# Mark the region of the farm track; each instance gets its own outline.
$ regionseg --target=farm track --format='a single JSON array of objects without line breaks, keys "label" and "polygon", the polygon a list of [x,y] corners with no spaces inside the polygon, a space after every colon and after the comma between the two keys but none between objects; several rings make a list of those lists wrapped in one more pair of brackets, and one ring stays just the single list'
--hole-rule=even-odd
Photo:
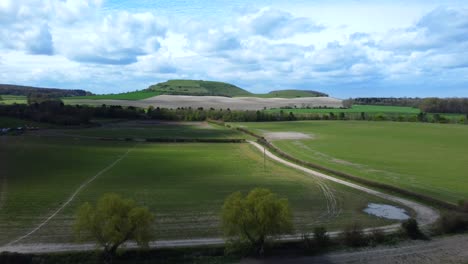
[{"label": "farm track", "polygon": [[[290,167],[300,170],[307,173],[312,176],[321,178],[327,180],[359,190],[378,197],[398,203],[410,208],[416,213],[416,219],[421,226],[426,226],[431,224],[435,222],[441,215],[435,210],[425,205],[402,198],[388,194],[365,187],[321,173],[317,171],[310,169],[304,167],[285,160],[273,154],[269,151],[265,150],[266,155],[271,159]],[[252,141],[248,142],[258,149],[264,152],[264,147],[257,143]]]},{"label": "farm track", "polygon": [[128,154],[132,149],[128,149],[126,152],[110,164],[89,179],[78,187],[72,195],[57,209],[46,219],[42,222],[36,227],[32,230],[26,234],[6,244],[7,247],[12,246],[12,245],[17,243],[33,234],[43,227],[45,225],[53,218],[59,213],[69,204],[70,204],[82,189],[92,182],[101,175],[106,172],[117,164],[127,156]]},{"label": "farm track", "polygon": [[[414,210],[416,214],[416,218],[422,227],[432,224],[438,219],[440,213],[427,206],[395,196],[383,193],[324,174],[298,165],[287,161],[274,155],[269,151],[265,149],[265,154],[271,159],[292,168],[298,169],[314,177],[321,182],[328,180],[389,200],[398,203],[402,204]],[[74,251],[89,250],[95,249],[96,245],[92,244],[15,244],[36,231],[66,206],[63,204],[61,208],[38,227],[26,235],[9,243],[8,245],[0,248],[0,252],[4,251],[8,251],[29,253]],[[224,243],[223,238],[201,238],[197,239],[175,240],[168,240],[154,241],[150,243],[150,248],[163,248],[184,247],[208,245],[219,245]],[[326,194],[328,203],[328,211],[332,214],[334,209],[336,214],[340,211],[332,208],[337,204],[332,191],[323,185],[321,188]],[[301,239],[302,234],[286,235],[279,238],[282,241],[296,241]],[[391,232],[400,229],[400,224],[394,224],[377,228],[386,232]],[[99,173],[101,174],[116,164],[127,155],[129,151]],[[254,147],[263,152],[264,150],[262,146],[255,142],[249,141]],[[127,243],[126,248],[134,248],[137,246],[133,243]],[[330,232],[330,236],[334,237],[338,236],[341,232]],[[82,188],[100,175],[96,175],[91,179],[87,181]],[[79,190],[77,190],[69,200],[73,198]],[[364,230],[371,231],[372,227]]]}]

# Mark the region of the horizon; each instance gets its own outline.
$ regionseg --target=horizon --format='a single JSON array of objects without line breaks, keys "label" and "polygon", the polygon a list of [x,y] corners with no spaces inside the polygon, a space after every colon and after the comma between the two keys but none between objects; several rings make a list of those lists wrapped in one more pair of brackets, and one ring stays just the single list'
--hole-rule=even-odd
[{"label": "horizon", "polygon": [[253,93],[264,93],[274,90],[295,89],[320,91],[337,98],[364,97],[468,97],[468,3],[456,0],[442,2],[438,1],[316,1],[292,0],[287,2],[276,0],[260,0],[252,4],[244,0],[211,2],[202,0],[192,1],[189,6],[183,1],[108,1],[40,0],[20,1],[7,0],[0,3],[0,76],[4,82],[17,85],[86,90],[97,94],[126,92],[145,89],[150,85],[172,79],[191,79],[228,82]]}]

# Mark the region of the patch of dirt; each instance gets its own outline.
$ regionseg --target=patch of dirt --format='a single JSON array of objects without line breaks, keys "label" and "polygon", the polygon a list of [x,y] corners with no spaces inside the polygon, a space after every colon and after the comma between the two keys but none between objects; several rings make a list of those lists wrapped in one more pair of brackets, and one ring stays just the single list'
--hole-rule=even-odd
[{"label": "patch of dirt", "polygon": [[140,100],[112,100],[108,99],[102,100],[92,100],[86,99],[74,100],[74,102],[80,102],[81,104],[100,105],[104,104],[141,107],[145,108],[151,106],[163,108],[173,108],[182,107],[186,108],[190,107],[195,109],[201,107],[205,109],[213,108],[218,109],[245,110],[260,110],[273,108],[288,107],[297,108],[322,106],[339,108],[343,106],[342,100],[330,97],[312,97],[290,98],[267,98],[245,97],[235,97],[235,98],[216,96],[194,96],[172,95],[162,95]]},{"label": "patch of dirt", "polygon": [[299,132],[266,132],[268,133],[264,133],[264,137],[269,140],[289,140],[308,139],[313,139],[315,135],[301,133]]}]

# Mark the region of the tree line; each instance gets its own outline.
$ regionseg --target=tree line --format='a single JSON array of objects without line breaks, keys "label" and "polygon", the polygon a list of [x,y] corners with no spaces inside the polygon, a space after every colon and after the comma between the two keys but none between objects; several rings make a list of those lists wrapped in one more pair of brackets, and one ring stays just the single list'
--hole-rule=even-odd
[{"label": "tree line", "polygon": [[346,100],[344,101],[349,108],[352,104],[367,105],[394,106],[399,106],[419,108],[422,112],[429,113],[447,113],[468,114],[468,98],[437,98],[433,97],[427,98],[400,98],[383,97],[379,98],[357,98]]},{"label": "tree line", "polygon": [[6,84],[0,84],[0,94],[9,95],[14,95],[29,96],[35,94],[40,94],[44,96],[46,95],[51,98],[56,98],[72,96],[82,96],[91,95],[93,94],[85,90],[77,89],[66,89],[46,88],[42,88],[27,86],[14,85]]}]

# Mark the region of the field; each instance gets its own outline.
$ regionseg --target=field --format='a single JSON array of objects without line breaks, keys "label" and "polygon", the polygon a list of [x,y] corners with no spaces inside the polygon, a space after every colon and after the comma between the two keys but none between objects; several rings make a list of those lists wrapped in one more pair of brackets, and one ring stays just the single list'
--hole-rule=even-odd
[{"label": "field", "polygon": [[455,203],[459,200],[468,198],[468,179],[466,175],[468,168],[468,142],[465,137],[468,133],[468,126],[460,125],[384,122],[340,121],[306,121],[302,122],[246,123],[238,123],[266,136],[268,132],[297,132],[309,135],[310,139],[277,140],[272,142],[284,151],[298,158],[309,161],[365,178],[397,186]]},{"label": "field", "polygon": [[201,107],[205,109],[213,108],[218,109],[245,110],[261,110],[286,106],[295,107],[307,106],[314,107],[322,106],[331,107],[342,107],[342,100],[329,97],[290,98],[267,98],[245,97],[238,97],[234,98],[219,96],[196,96],[174,95],[161,95],[141,100],[117,100],[103,99],[99,100],[77,99],[71,97],[62,100],[67,104],[102,105],[102,104],[113,105],[132,106],[146,108],[150,106],[165,108],[171,108],[175,109],[179,107],[187,107],[197,108]]},{"label": "field", "polygon": [[87,96],[80,96],[66,97],[62,98],[62,100],[77,99],[83,99],[98,100],[102,99],[121,100],[140,100],[148,98],[155,96],[160,95],[160,93],[156,91],[147,91],[143,90],[145,91],[137,91],[124,93],[114,94],[93,95]]},{"label": "field", "polygon": [[0,99],[0,104],[15,104],[13,103],[21,104],[25,104],[27,103],[27,99],[26,96],[7,95],[0,95],[0,96],[2,99],[1,101]]},{"label": "field", "polygon": [[[209,237],[220,236],[219,213],[224,197],[235,191],[246,192],[255,187],[265,187],[290,200],[294,213],[296,232],[309,231],[317,225],[325,225],[331,229],[338,229],[356,220],[365,226],[381,226],[392,222],[364,214],[362,210],[370,202],[386,202],[378,198],[332,183],[319,181],[307,175],[267,160],[265,164],[262,154],[248,143],[238,144],[212,144],[204,143],[176,144],[158,144],[102,141],[86,138],[55,135],[51,132],[39,132],[45,134],[39,134],[11,137],[0,137],[1,143],[0,155],[5,166],[1,175],[2,189],[0,200],[0,246],[30,231],[60,207],[79,186],[97,174],[99,176],[82,190],[70,204],[37,232],[24,239],[21,243],[48,242],[74,242],[71,229],[74,213],[79,205],[86,201],[93,202],[104,193],[113,192],[135,199],[138,203],[149,207],[156,215],[155,231],[158,239]],[[226,137],[222,128],[218,134],[209,137]],[[161,137],[171,135],[173,131],[160,132]],[[119,135],[129,133],[113,131]],[[328,190],[324,196],[323,189]]]},{"label": "field", "polygon": [[341,113],[339,112],[348,113],[359,113],[363,112],[370,113],[396,113],[413,114],[417,114],[421,111],[417,108],[408,107],[390,106],[365,105],[354,105],[350,108],[342,109],[338,108],[326,109],[311,109],[303,108],[293,109],[277,109],[265,110],[268,112],[278,112],[282,110],[286,112],[301,113]]},{"label": "field", "polygon": [[61,130],[62,134],[70,135],[92,137],[121,138],[189,138],[212,139],[239,139],[246,138],[246,135],[238,131],[211,124],[204,122],[172,122],[150,121],[130,121],[124,122],[103,124],[102,127],[67,130]]}]

